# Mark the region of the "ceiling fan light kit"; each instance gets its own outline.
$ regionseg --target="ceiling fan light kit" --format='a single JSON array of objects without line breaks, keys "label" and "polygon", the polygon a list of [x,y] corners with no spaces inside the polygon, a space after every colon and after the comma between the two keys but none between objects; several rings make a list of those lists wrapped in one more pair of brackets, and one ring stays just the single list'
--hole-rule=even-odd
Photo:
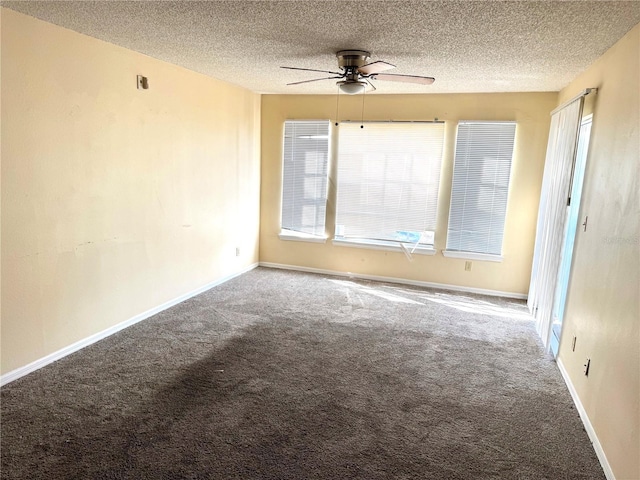
[{"label": "ceiling fan light kit", "polygon": [[352,95],[360,93],[364,91],[366,87],[367,83],[362,81],[352,81],[347,80],[343,81],[336,82],[342,92],[346,94]]},{"label": "ceiling fan light kit", "polygon": [[332,71],[293,67],[280,67],[287,69],[308,71],[333,74],[333,76],[295,82],[286,85],[293,85],[331,79],[341,79],[337,83],[341,92],[352,95],[364,92],[369,84],[373,90],[377,89],[370,80],[381,80],[428,85],[432,84],[436,80],[432,77],[381,73],[396,67],[388,62],[378,61],[367,63],[371,56],[370,52],[363,50],[340,50],[336,54],[340,71]]}]

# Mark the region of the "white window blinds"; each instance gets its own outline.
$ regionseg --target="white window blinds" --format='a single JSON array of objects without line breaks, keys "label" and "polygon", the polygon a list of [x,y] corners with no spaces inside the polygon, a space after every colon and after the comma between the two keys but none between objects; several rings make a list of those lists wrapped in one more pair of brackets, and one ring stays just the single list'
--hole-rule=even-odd
[{"label": "white window blinds", "polygon": [[516,124],[512,122],[460,122],[458,127],[447,238],[447,251],[476,253],[501,256],[502,248],[510,173],[514,144]]},{"label": "white window blinds", "polygon": [[340,125],[339,138],[336,238],[346,238],[432,244],[436,223],[437,202],[443,146],[444,123],[400,123],[366,123],[362,129],[359,124],[344,123]]},{"label": "white window blinds", "polygon": [[328,162],[330,121],[285,121],[283,160],[283,185],[281,226],[283,230],[317,236],[325,236],[325,223],[327,188],[327,174]]}]

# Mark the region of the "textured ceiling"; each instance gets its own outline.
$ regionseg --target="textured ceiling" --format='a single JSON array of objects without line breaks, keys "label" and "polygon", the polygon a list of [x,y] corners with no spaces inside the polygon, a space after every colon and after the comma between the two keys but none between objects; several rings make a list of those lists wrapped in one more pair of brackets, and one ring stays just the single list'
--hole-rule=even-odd
[{"label": "textured ceiling", "polygon": [[100,1],[2,2],[3,6],[82,33],[263,93],[298,93],[331,94],[336,92],[335,79],[290,87],[284,84],[324,76],[320,74],[279,69],[283,66],[337,70],[335,51],[342,49],[363,49],[371,51],[373,60],[384,60],[398,66],[389,73],[435,76],[436,82],[430,86],[377,81],[378,93],[559,91],[640,21],[640,1],[349,1],[197,1],[137,1]]}]

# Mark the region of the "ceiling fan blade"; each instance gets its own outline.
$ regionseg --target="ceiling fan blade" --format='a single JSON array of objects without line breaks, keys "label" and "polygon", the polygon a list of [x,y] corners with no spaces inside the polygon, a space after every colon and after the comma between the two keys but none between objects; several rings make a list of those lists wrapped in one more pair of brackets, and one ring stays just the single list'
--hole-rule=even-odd
[{"label": "ceiling fan blade", "polygon": [[397,82],[414,83],[419,84],[428,85],[432,84],[436,79],[432,77],[417,76],[413,75],[389,74],[375,74],[371,77],[376,80],[397,81]]},{"label": "ceiling fan blade", "polygon": [[375,74],[381,72],[391,69],[395,68],[395,66],[389,63],[382,61],[376,61],[371,63],[370,63],[358,68],[357,71],[362,74],[367,75]]},{"label": "ceiling fan blade", "polygon": [[337,79],[344,78],[341,76],[335,76],[331,77],[317,78],[315,79],[307,80],[296,82],[285,84],[288,85],[295,85],[313,82],[322,80],[333,79]]},{"label": "ceiling fan blade", "polygon": [[337,75],[344,75],[340,72],[328,71],[304,68],[294,67],[282,66],[279,68],[295,70],[308,71],[314,72],[327,73]]}]

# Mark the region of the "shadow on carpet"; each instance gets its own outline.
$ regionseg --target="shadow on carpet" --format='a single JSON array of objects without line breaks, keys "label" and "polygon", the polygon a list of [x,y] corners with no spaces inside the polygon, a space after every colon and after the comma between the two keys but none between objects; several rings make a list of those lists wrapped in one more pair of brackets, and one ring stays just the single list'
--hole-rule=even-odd
[{"label": "shadow on carpet", "polygon": [[2,388],[2,478],[11,479],[428,479],[604,479],[604,475],[553,360],[543,353],[522,302],[264,269],[254,270]]}]

